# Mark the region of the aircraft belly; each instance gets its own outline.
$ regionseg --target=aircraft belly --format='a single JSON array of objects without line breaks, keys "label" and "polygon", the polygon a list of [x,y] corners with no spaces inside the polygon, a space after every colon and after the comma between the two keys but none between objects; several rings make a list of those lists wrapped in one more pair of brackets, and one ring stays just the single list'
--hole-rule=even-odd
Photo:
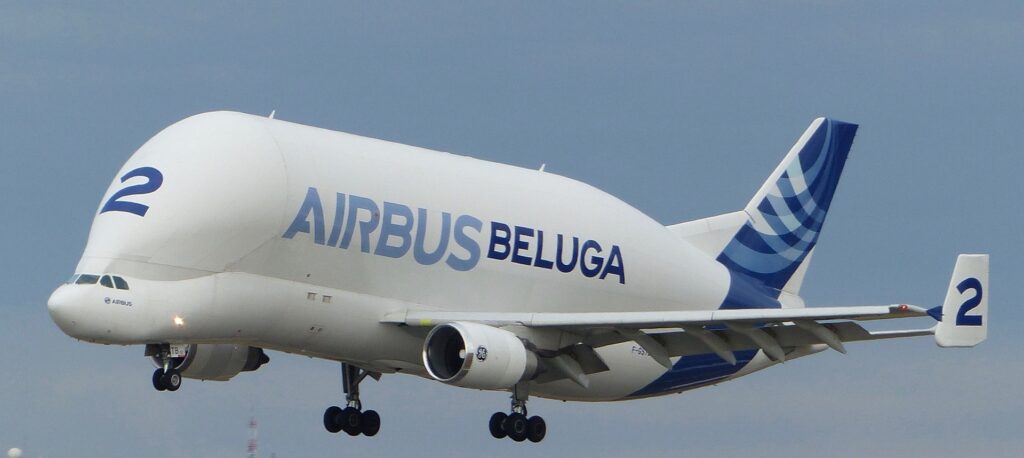
[{"label": "aircraft belly", "polygon": [[553,399],[583,401],[608,401],[622,399],[656,379],[665,372],[665,368],[649,357],[636,352],[632,341],[599,348],[596,351],[609,367],[609,371],[589,374],[589,387],[584,388],[573,382],[566,379],[548,383],[531,385],[531,395]]},{"label": "aircraft belly", "polygon": [[679,393],[693,389],[726,381],[763,369],[775,364],[760,351],[752,350],[734,352],[738,364],[732,365],[714,354],[693,355],[680,358],[672,358],[673,366],[669,371],[649,357],[632,341],[602,348],[597,350],[609,367],[609,371],[589,375],[590,385],[587,389],[567,380],[532,385],[531,394],[540,397],[563,400],[582,401],[617,401]]},{"label": "aircraft belly", "polygon": [[[395,301],[300,283],[245,274],[220,274],[220,292],[223,296],[222,304],[233,311],[229,313],[240,330],[243,323],[252,326],[252,332],[240,337],[247,338],[287,352],[364,363],[377,360],[390,360],[416,363],[422,346],[422,337],[406,329],[379,323],[387,312],[409,306]],[[403,368],[398,366],[384,369]]]}]

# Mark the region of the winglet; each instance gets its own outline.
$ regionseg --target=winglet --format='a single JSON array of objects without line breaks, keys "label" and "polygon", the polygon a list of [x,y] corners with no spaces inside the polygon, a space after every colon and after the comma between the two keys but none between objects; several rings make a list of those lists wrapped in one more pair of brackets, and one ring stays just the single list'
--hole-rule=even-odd
[{"label": "winglet", "polygon": [[941,318],[936,328],[935,336],[936,342],[940,347],[973,347],[987,338],[988,312],[988,295],[989,255],[961,254],[958,258],[941,310]]}]

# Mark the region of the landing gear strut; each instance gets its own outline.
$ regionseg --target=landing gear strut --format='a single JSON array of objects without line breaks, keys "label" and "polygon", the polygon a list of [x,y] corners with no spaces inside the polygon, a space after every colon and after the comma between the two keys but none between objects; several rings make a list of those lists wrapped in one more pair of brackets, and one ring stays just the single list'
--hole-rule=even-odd
[{"label": "landing gear strut", "polygon": [[332,433],[344,431],[351,436],[364,435],[369,437],[377,434],[380,428],[381,421],[378,413],[372,410],[362,411],[362,406],[359,396],[359,385],[367,375],[379,380],[380,374],[364,370],[346,363],[342,363],[343,389],[346,396],[346,407],[330,406],[324,413],[323,421],[326,430]]},{"label": "landing gear strut", "polygon": [[496,412],[492,415],[489,422],[489,429],[492,436],[498,439],[508,437],[518,442],[528,439],[532,442],[540,442],[546,436],[546,424],[542,417],[538,416],[528,417],[526,404],[528,397],[528,389],[525,383],[519,383],[512,389],[511,413]]},{"label": "landing gear strut", "polygon": [[177,391],[181,385],[181,374],[173,366],[173,358],[170,351],[169,345],[164,344],[160,346],[154,356],[161,366],[155,370],[152,377],[152,381],[154,388],[158,391]]}]

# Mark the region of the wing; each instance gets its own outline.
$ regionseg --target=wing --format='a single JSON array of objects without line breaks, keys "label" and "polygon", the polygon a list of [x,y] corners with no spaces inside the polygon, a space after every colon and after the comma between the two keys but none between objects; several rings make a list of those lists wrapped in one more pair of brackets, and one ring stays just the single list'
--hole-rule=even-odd
[{"label": "wing", "polygon": [[[823,344],[845,354],[845,342],[933,335],[940,346],[974,346],[987,338],[987,313],[988,255],[961,255],[958,259],[943,305],[929,309],[906,304],[842,307],[823,307],[776,309],[746,309],[691,311],[602,312],[594,313],[522,313],[409,310],[388,314],[382,321],[390,324],[417,327],[431,327],[448,322],[473,322],[499,327],[517,326],[538,330],[553,330],[571,335],[569,344],[557,349],[544,349],[542,357],[551,358],[563,376],[585,385],[585,375],[608,369],[592,349],[633,340],[653,359],[667,368],[672,366],[671,357],[713,353],[732,364],[737,364],[733,352],[760,348],[773,361],[784,362],[788,352],[800,347]],[[932,327],[891,331],[869,331],[859,324],[864,321],[911,318],[930,316],[940,323]],[[557,362],[569,358],[576,362],[568,365]]]},{"label": "wing", "polygon": [[[511,313],[489,312],[408,311],[388,315],[383,322],[410,326],[431,327],[442,323],[460,321],[481,323],[497,327],[522,326],[533,328],[553,328],[580,336],[580,343],[594,348],[634,340],[655,360],[668,367],[670,357],[714,352],[730,363],[736,363],[732,351],[760,348],[775,361],[785,361],[785,348],[822,343],[845,354],[842,342],[933,334],[932,329],[902,331],[870,332],[852,321],[877,320],[928,316],[928,310],[913,305],[898,304],[892,305],[848,307],[824,307],[793,309],[764,309],[646,312],[572,313]],[[849,320],[841,323],[820,323],[828,320]]]}]

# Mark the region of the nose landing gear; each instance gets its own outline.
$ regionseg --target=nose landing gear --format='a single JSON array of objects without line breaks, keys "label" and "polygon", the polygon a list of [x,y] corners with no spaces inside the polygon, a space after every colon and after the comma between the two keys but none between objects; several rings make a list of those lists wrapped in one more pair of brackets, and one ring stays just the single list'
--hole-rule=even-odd
[{"label": "nose landing gear", "polygon": [[333,434],[343,430],[350,436],[364,435],[370,437],[378,434],[381,424],[380,416],[376,411],[370,410],[362,411],[362,406],[359,397],[359,385],[367,375],[379,380],[380,374],[364,370],[346,363],[342,363],[343,389],[346,396],[346,407],[331,406],[325,410],[323,418],[325,429]]},{"label": "nose landing gear", "polygon": [[496,412],[491,417],[488,424],[491,435],[498,440],[507,437],[515,441],[520,442],[528,439],[535,443],[540,442],[546,435],[546,424],[543,418],[539,416],[528,417],[526,402],[528,398],[528,391],[524,384],[517,384],[512,391],[511,413]]},{"label": "nose landing gear", "polygon": [[181,385],[181,376],[179,372],[172,369],[170,371],[160,368],[154,371],[152,378],[154,388],[158,391],[177,391]]},{"label": "nose landing gear", "polygon": [[158,391],[176,391],[181,387],[182,378],[179,370],[175,369],[177,365],[175,360],[176,356],[180,361],[182,355],[176,355],[169,344],[153,345],[152,351],[147,344],[147,356],[152,356],[159,366],[154,372],[152,378],[153,387]]}]

